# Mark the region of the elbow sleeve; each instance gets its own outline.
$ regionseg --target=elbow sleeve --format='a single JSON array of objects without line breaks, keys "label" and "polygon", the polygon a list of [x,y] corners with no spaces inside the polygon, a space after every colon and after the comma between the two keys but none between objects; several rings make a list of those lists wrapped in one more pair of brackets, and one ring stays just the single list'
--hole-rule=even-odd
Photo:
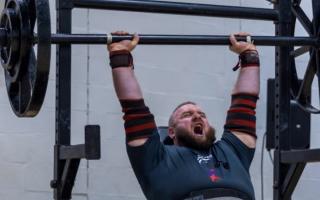
[{"label": "elbow sleeve", "polygon": [[258,99],[258,96],[250,94],[244,93],[238,93],[240,94],[236,94],[232,95],[232,100],[231,105],[228,111],[226,121],[224,128],[227,130],[232,131],[236,131],[249,134],[250,135],[254,137],[258,137],[256,135],[256,113],[255,111],[256,107],[256,103]]},{"label": "elbow sleeve", "polygon": [[154,116],[150,113],[149,108],[144,104],[144,100],[143,99],[140,99],[136,100],[120,100],[121,106],[122,106],[122,110],[124,114],[123,118],[125,122],[124,121],[124,126],[126,134],[126,138],[127,142],[137,139],[150,137],[153,133],[154,130],[156,130],[156,125],[154,120]]}]

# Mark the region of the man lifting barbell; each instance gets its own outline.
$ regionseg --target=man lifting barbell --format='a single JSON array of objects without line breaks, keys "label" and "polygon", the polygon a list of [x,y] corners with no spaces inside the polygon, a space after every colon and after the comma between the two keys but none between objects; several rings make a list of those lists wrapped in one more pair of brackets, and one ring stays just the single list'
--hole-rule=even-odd
[{"label": "man lifting barbell", "polygon": [[[165,145],[161,143],[154,118],[148,107],[145,105],[140,87],[133,70],[133,59],[130,52],[135,48],[139,41],[139,36],[135,35],[132,40],[126,40],[110,44],[108,46],[115,90],[123,110],[124,114],[127,148],[127,152],[135,174],[147,199],[183,199],[188,198],[192,199],[200,197],[204,199],[225,196],[243,199],[255,199],[254,192],[249,173],[249,168],[254,155],[256,141],[255,120],[255,110],[259,92],[259,57],[255,46],[250,42],[238,42],[234,35],[230,35],[230,50],[239,54],[239,62],[234,70],[240,67],[240,72],[232,93],[232,103],[227,115],[223,136],[220,141],[215,141],[215,130],[210,124],[200,106],[193,102],[185,102],[179,105],[170,116],[168,134],[173,145]],[[128,33],[121,31],[113,33],[115,35],[127,35]],[[239,33],[243,36],[249,34]]]}]

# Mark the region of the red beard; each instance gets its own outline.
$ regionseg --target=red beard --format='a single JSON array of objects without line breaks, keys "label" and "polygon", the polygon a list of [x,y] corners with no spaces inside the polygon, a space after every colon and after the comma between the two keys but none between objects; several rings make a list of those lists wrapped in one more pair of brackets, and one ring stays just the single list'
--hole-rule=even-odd
[{"label": "red beard", "polygon": [[207,131],[202,134],[204,135],[198,136],[184,128],[180,127],[176,127],[176,138],[178,145],[187,147],[199,150],[207,150],[211,147],[213,143],[216,139],[215,134],[215,130],[214,128],[210,126],[208,131]]}]

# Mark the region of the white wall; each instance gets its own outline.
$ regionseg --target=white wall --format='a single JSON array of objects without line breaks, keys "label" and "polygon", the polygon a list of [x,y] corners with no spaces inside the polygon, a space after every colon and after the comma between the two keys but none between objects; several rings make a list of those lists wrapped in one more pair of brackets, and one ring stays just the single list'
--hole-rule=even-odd
[{"label": "white wall", "polygon": [[[144,198],[131,169],[125,150],[122,116],[121,110],[113,89],[107,50],[103,45],[79,46],[72,47],[72,144],[84,143],[84,125],[89,124],[100,124],[101,128],[102,156],[101,160],[89,162],[82,160],[73,195],[73,199],[80,200],[102,200],[106,199],[117,200],[136,200]],[[237,74],[231,70],[237,61],[237,56],[229,51],[227,46],[138,46],[134,52],[135,64],[135,71],[144,93],[145,100],[151,110],[155,114],[157,125],[166,125],[169,115],[174,107],[179,103],[186,100],[197,101],[207,113],[211,123],[216,127],[220,137],[229,104],[230,93]],[[53,176],[53,149],[55,130],[55,46],[52,46],[52,60],[49,84],[44,105],[37,117],[30,119],[18,119],[11,110],[6,92],[4,77],[1,72],[0,101],[0,139],[0,200],[35,200],[52,199],[52,191],[49,187],[49,183]],[[250,32],[254,35],[274,35],[274,26],[272,22],[232,19],[125,12],[79,9],[74,9],[73,14],[73,33],[106,33],[117,30],[123,30],[146,34],[202,34],[225,35],[233,32],[244,31]],[[261,58],[261,93],[257,111],[257,130],[259,138],[255,158],[251,169],[252,179],[255,186],[257,200],[261,198],[261,185],[260,166],[262,138],[265,131],[266,113],[266,80],[274,76],[274,47],[259,47]],[[315,200],[320,194],[317,186],[320,182],[319,164],[308,164],[303,176],[294,195],[294,200]],[[178,2],[193,2],[227,5],[273,8],[267,1],[243,0],[186,0]],[[264,169],[265,199],[272,199],[272,165],[265,152]],[[317,117],[312,117],[312,147],[320,147],[320,136],[316,133],[320,128],[317,124]],[[55,0],[50,0],[52,25],[52,30],[55,31]],[[307,57],[299,58],[301,76],[306,65]],[[305,35],[300,26],[298,35]],[[310,10],[310,5],[302,5]],[[315,101],[318,95],[314,95]]]}]

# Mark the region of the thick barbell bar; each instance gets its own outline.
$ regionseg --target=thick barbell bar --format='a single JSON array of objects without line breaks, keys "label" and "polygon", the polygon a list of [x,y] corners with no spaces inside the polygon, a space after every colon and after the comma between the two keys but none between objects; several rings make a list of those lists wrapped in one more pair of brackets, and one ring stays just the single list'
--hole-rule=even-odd
[{"label": "thick barbell bar", "polygon": [[[150,45],[154,44],[155,45],[230,45],[229,36],[215,35],[163,35],[141,34],[139,44]],[[121,36],[109,34],[51,34],[51,43],[54,44],[107,44],[113,42],[118,42],[122,40],[128,40],[132,39],[132,36]],[[251,36],[251,40],[257,45],[268,46],[319,46],[320,42],[318,38],[302,37],[290,37],[268,36]],[[11,37],[6,34],[6,30],[2,28],[0,31],[0,46],[6,45]],[[236,36],[237,40],[241,41],[245,41],[248,39],[246,37]],[[34,44],[38,43],[38,38],[36,33],[33,38],[33,42]]]},{"label": "thick barbell bar", "polygon": [[[139,44],[148,45],[230,45],[229,36],[215,35],[146,35],[143,34],[139,35],[140,39]],[[107,34],[73,34],[69,35],[65,34],[53,34],[51,37],[51,43],[56,44],[66,43],[73,44],[109,44],[113,42],[118,42],[124,40],[131,40],[133,36],[122,36]],[[251,40],[254,44],[264,46],[319,46],[320,42],[318,38],[302,37],[289,37],[267,36],[251,36]],[[247,41],[247,37],[236,36],[237,40],[242,41]]]},{"label": "thick barbell bar", "polygon": [[142,0],[72,0],[73,7],[82,8],[102,9],[115,10],[130,11],[141,12],[162,13],[171,14],[190,15],[203,16],[231,18],[256,19],[254,20],[266,20],[277,21],[279,17],[278,11],[274,9],[256,8],[247,7],[227,6],[214,5],[204,4],[188,3],[168,2],[164,1]]},{"label": "thick barbell bar", "polygon": [[[169,45],[230,45],[229,36],[213,35],[164,35],[140,34],[140,44],[144,44]],[[105,44],[113,42],[118,42],[122,40],[128,40],[132,39],[132,36],[120,36],[108,34],[51,34],[51,43],[54,44]],[[319,46],[320,42],[318,38],[302,37],[291,37],[269,36],[251,36],[251,40],[257,45],[268,46]],[[0,46],[6,45],[11,37],[4,28],[0,28]],[[33,44],[38,43],[38,38],[36,34],[33,37]],[[237,36],[236,38],[240,41],[246,41],[246,37],[241,37]]]}]

